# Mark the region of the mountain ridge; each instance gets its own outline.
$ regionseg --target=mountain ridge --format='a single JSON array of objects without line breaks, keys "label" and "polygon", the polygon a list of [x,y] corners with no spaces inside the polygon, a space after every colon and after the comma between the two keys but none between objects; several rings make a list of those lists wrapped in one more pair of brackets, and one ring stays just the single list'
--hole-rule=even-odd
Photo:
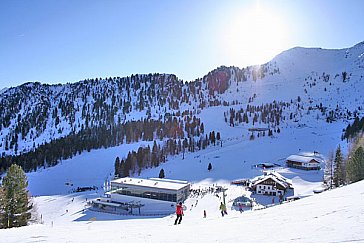
[{"label": "mountain ridge", "polygon": [[[242,68],[221,66],[211,71],[202,78],[189,82],[185,82],[172,74],[137,74],[121,78],[116,77],[88,79],[74,83],[52,85],[35,82],[29,82],[13,88],[6,89],[0,93],[0,156],[17,155],[35,150],[41,145],[82,131],[89,128],[110,127],[128,122],[146,119],[165,120],[171,116],[180,119],[187,115],[191,118],[199,114],[203,109],[213,106],[232,106],[252,103],[256,104],[269,103],[275,101],[285,102],[302,100],[308,110],[318,107],[328,107],[339,114],[345,112],[352,114],[356,114],[363,104],[359,103],[358,107],[350,107],[350,100],[346,101],[350,89],[358,89],[363,83],[362,79],[364,67],[364,45],[360,43],[351,48],[335,50],[329,50],[313,48],[293,48],[278,55],[266,64]],[[327,114],[323,116],[332,120],[340,115]],[[356,94],[348,99],[360,100],[362,95]],[[326,101],[335,94],[337,102]],[[265,85],[269,88],[262,89]],[[322,104],[325,99],[327,104]]]}]

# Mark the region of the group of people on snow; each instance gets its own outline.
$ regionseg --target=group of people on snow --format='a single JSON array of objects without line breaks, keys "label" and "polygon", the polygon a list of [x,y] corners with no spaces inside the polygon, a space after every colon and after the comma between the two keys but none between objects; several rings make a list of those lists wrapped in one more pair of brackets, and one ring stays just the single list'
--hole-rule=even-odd
[{"label": "group of people on snow", "polygon": [[[180,224],[184,215],[182,202],[179,202],[176,207],[176,216],[177,216],[174,223],[175,225]],[[219,208],[222,216],[223,218],[226,214],[227,216],[227,210],[226,206],[222,201]],[[203,212],[203,217],[205,218],[207,217],[207,213],[205,209]],[[243,212],[242,205],[239,205],[239,210],[241,213]]]},{"label": "group of people on snow", "polygon": [[213,193],[217,190],[213,187],[207,187],[209,188],[190,189],[190,193],[191,197],[200,197],[200,196],[202,197],[210,193]]}]

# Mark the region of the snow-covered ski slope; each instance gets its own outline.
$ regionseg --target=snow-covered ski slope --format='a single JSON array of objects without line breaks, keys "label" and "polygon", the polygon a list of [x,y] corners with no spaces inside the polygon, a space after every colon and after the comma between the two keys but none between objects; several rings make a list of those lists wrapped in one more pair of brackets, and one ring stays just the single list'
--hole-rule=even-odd
[{"label": "snow-covered ski slope", "polygon": [[[19,228],[0,230],[0,238],[2,242],[128,242],[132,243],[143,242],[293,242],[364,242],[363,230],[364,226],[364,181],[357,183],[293,202],[280,205],[257,211],[245,211],[241,213],[228,209],[228,214],[223,219],[218,210],[219,202],[215,196],[208,195],[203,198],[188,199],[186,203],[187,209],[181,225],[172,225],[176,216],[168,216],[160,218],[141,218],[135,217],[129,218],[113,215],[101,214],[88,211],[82,212],[86,195],[76,195],[44,197],[35,198],[39,209],[43,213],[44,224],[40,224]],[[207,218],[203,218],[203,210],[207,210]],[[196,207],[195,200],[199,200]],[[194,204],[191,211],[190,204]]]},{"label": "snow-covered ski slope", "polygon": [[[265,65],[268,71],[264,78],[253,81],[249,76],[247,82],[241,82],[237,84],[232,82],[230,88],[225,94],[224,99],[227,100],[241,99],[241,97],[248,98],[255,94],[258,96],[253,103],[259,104],[274,101],[289,101],[300,96],[306,105],[315,105],[322,102],[324,106],[335,107],[359,108],[355,106],[363,105],[364,95],[362,91],[364,88],[364,41],[350,48],[337,50],[330,50],[318,48],[307,48],[297,47],[283,52]],[[347,74],[343,82],[343,72]],[[275,70],[280,70],[277,72],[272,72]]]},{"label": "snow-covered ski slope", "polygon": [[[222,219],[218,211],[220,200],[216,196],[208,195],[203,198],[190,198],[185,203],[187,209],[182,225],[172,226],[174,216],[141,218],[102,214],[83,210],[87,200],[102,195],[104,182],[112,178],[114,171],[114,163],[116,156],[124,158],[130,150],[136,150],[140,146],[147,146],[150,142],[141,142],[85,152],[61,163],[54,167],[42,169],[28,174],[30,193],[34,195],[39,215],[45,223],[16,229],[0,230],[0,241],[17,242],[45,241],[50,242],[98,242],[102,241],[119,242],[310,242],[323,242],[364,241],[364,196],[364,182],[359,183],[302,199],[298,201],[258,211],[240,213],[231,209],[233,200],[247,193],[243,188],[230,185],[230,181],[243,178],[252,178],[263,173],[253,165],[265,162],[283,165],[274,169],[292,181],[296,195],[304,196],[313,195],[313,189],[321,187],[323,178],[323,171],[303,171],[284,167],[285,159],[292,154],[317,151],[326,159],[340,144],[346,154],[348,145],[346,141],[341,141],[342,131],[353,119],[353,114],[349,117],[341,116],[329,124],[326,120],[327,113],[323,114],[316,106],[322,105],[327,111],[336,110],[338,114],[355,111],[362,117],[364,105],[364,46],[362,43],[348,49],[332,50],[294,48],[279,55],[267,64],[269,70],[275,69],[280,71],[255,81],[250,77],[244,82],[235,82],[233,74],[228,90],[217,97],[230,102],[238,100],[239,104],[224,106],[209,107],[196,113],[205,126],[205,132],[217,131],[221,133],[222,143],[194,153],[186,153],[183,159],[181,154],[168,158],[166,163],[162,163],[159,167],[143,170],[139,177],[157,177],[163,167],[167,178],[189,180],[195,188],[217,184],[227,187],[227,204],[230,214]],[[238,110],[249,105],[261,105],[274,101],[291,103],[282,111],[286,118],[279,123],[280,133],[275,132],[272,137],[262,136],[250,140],[251,133],[248,129],[254,127],[268,127],[263,123],[252,124],[253,117],[249,117],[249,123],[231,126],[224,120],[224,114],[231,108]],[[73,188],[98,186],[99,190],[95,192],[68,194]],[[214,167],[210,172],[206,169],[209,163]],[[207,211],[207,218],[203,220],[203,210]],[[289,119],[290,113],[294,114],[293,119]],[[343,72],[347,75],[343,81]],[[254,97],[249,104],[248,99]]]},{"label": "snow-covered ski slope", "polygon": [[[270,137],[266,136],[258,138],[252,141],[248,138],[249,133],[245,127],[228,127],[222,118],[218,119],[214,117],[227,108],[213,107],[201,113],[205,120],[207,129],[222,131],[223,145],[210,146],[206,149],[192,153],[185,153],[184,158],[182,154],[168,157],[168,161],[155,168],[147,169],[141,172],[140,177],[157,177],[163,167],[167,178],[187,180],[193,183],[209,178],[213,181],[223,180],[228,181],[244,178],[252,178],[263,173],[260,169],[252,168],[255,164],[266,162],[274,163],[284,166],[274,168],[280,173],[293,180],[296,195],[302,195],[313,194],[312,190],[321,184],[323,177],[323,171],[304,171],[284,168],[285,160],[289,155],[297,153],[318,151],[325,156],[334,151],[340,140],[343,123],[339,122],[328,125],[325,121],[315,120],[308,126],[299,128],[289,127],[276,136]],[[102,149],[84,153],[61,163],[54,167],[39,170],[36,172],[28,173],[29,189],[32,195],[50,195],[65,194],[78,187],[95,186],[101,188],[105,182],[114,176],[114,163],[117,156],[124,158],[130,150],[136,150],[140,146],[148,146],[147,142],[141,142],[137,144],[124,145],[107,149]],[[214,168],[209,172],[207,168],[210,162]],[[304,180],[304,187],[300,186]]]}]

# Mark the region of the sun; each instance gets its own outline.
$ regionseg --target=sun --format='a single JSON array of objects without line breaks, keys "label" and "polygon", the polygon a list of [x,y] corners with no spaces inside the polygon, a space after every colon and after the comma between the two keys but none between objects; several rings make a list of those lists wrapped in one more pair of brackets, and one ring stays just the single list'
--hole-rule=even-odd
[{"label": "sun", "polygon": [[280,52],[283,51],[286,46],[287,40],[287,32],[284,22],[271,10],[264,8],[258,2],[255,6],[247,10],[237,10],[232,16],[230,24],[226,30],[226,34],[224,40],[224,45],[231,61],[236,64],[243,65],[262,64],[268,61]]}]

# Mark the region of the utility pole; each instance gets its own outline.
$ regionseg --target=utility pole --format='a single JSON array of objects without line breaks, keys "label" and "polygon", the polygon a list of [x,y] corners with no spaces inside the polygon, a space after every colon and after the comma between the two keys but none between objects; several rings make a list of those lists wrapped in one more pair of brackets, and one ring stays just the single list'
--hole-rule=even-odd
[{"label": "utility pole", "polygon": [[225,191],[229,190],[226,188],[221,188],[221,190],[223,194],[223,202],[225,206],[226,204],[225,198],[227,195],[225,193]]},{"label": "utility pole", "polygon": [[226,206],[226,202],[225,197],[228,196],[224,193],[229,189],[225,188],[221,187],[223,186],[216,186],[216,191],[218,192],[219,191],[223,193],[222,195],[223,197],[223,202]]}]

